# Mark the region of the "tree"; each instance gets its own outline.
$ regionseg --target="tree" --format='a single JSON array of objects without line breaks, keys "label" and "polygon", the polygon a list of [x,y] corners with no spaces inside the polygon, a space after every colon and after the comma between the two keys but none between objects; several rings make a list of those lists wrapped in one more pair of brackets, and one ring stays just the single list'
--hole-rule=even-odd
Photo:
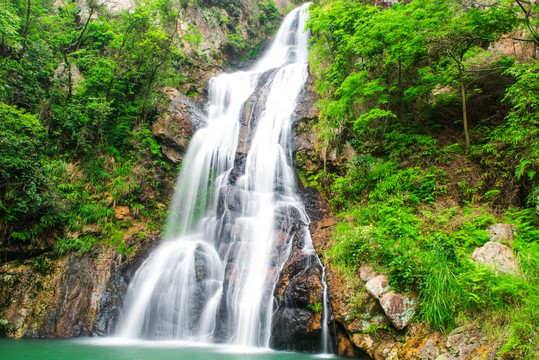
[{"label": "tree", "polygon": [[[467,110],[467,89],[466,82],[468,77],[473,77],[467,66],[467,60],[470,56],[484,48],[504,34],[514,28],[516,20],[512,13],[501,7],[492,6],[483,12],[475,7],[452,18],[448,24],[440,28],[438,33],[433,34],[429,40],[431,53],[438,61],[440,70],[445,68],[444,82],[450,82],[454,81],[458,84],[461,97],[462,118],[465,138],[465,148],[467,154],[470,148],[470,140]],[[457,70],[455,76],[451,71],[451,65]],[[443,62],[444,57],[451,61]]]},{"label": "tree", "polygon": [[[515,2],[518,6],[518,7],[522,12],[522,16],[518,19],[522,22],[529,32],[530,40],[535,43],[536,46],[539,46],[539,5],[537,1],[533,0],[515,0]],[[511,5],[514,1],[510,1]]]}]

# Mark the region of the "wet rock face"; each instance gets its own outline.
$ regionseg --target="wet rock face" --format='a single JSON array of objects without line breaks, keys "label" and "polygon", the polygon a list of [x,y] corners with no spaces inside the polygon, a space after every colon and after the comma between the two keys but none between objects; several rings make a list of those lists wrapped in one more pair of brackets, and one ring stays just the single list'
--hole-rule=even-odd
[{"label": "wet rock face", "polygon": [[86,254],[69,254],[57,259],[50,258],[43,256],[38,259],[21,263],[14,262],[5,264],[0,267],[0,287],[2,291],[0,298],[0,318],[5,319],[8,323],[0,326],[0,334],[11,337],[69,337],[111,334],[123,306],[123,300],[130,280],[152,246],[158,242],[156,237],[143,239],[133,239],[136,248],[128,259],[124,254],[118,254],[115,249],[96,247]]},{"label": "wet rock face", "polygon": [[277,310],[272,320],[272,335],[270,341],[270,346],[277,349],[312,351],[321,351],[322,308],[323,294],[322,269],[314,252],[307,253],[299,249],[295,249],[283,267],[274,291]]},{"label": "wet rock face", "polygon": [[173,163],[178,164],[182,161],[183,155],[194,132],[206,124],[206,119],[204,114],[197,104],[178,91],[173,89],[164,90],[168,91],[167,95],[172,98],[165,112],[152,126],[152,133],[161,145],[163,154]]},{"label": "wet rock face", "polygon": [[[267,274],[268,284],[273,284],[277,280],[276,287],[268,286],[263,296],[264,300],[274,298],[274,313],[271,320],[271,334],[270,345],[275,348],[312,351],[321,349],[320,339],[322,326],[323,272],[315,252],[311,250],[303,250],[307,243],[307,226],[309,221],[300,205],[294,202],[281,201],[274,208],[273,222],[274,238],[270,261],[271,267]],[[228,182],[220,188],[217,202],[216,215],[219,220],[219,254],[225,262],[225,277],[223,287],[224,294],[231,287],[235,286],[238,276],[235,264],[237,259],[248,255],[241,239],[247,238],[241,233],[247,231],[237,219],[244,214],[249,195],[238,180],[245,174],[246,159],[248,155],[260,115],[264,108],[269,89],[275,74],[275,68],[266,72],[259,77],[256,88],[244,104],[239,120],[240,124],[238,143],[234,160],[234,165],[228,175]],[[214,336],[225,341],[229,333],[235,331],[231,327],[235,326],[227,311],[229,304],[226,296],[221,300],[218,320]],[[292,191],[288,181],[284,181],[282,173],[277,173],[274,184],[275,197],[279,198]]]},{"label": "wet rock face", "polygon": [[[99,302],[99,310],[94,321],[91,334],[93,335],[104,336],[112,334],[114,330],[124,305],[124,299],[130,282],[134,276],[137,270],[140,266],[149,252],[147,249],[130,261],[123,262],[120,266],[113,268],[104,291]],[[157,239],[154,239],[153,243],[157,243]]]},{"label": "wet rock face", "polygon": [[[314,80],[309,77],[304,93],[304,97],[299,103],[292,116],[293,125],[295,132],[294,144],[295,146],[297,165],[307,171],[313,171],[321,169],[323,165],[316,150],[317,135],[311,128],[312,121],[318,117],[318,111],[314,105],[318,98],[314,88]],[[319,200],[317,205],[322,205],[326,201]],[[307,201],[306,206],[309,212],[309,204]]]},{"label": "wet rock face", "polygon": [[330,212],[328,207],[324,205],[323,199],[317,189],[313,188],[304,188],[299,190],[299,194],[304,205],[308,216],[311,221],[317,221],[321,220],[329,214]]},{"label": "wet rock face", "polygon": [[318,101],[319,97],[314,88],[314,79],[309,76],[308,80],[300,101],[299,102],[294,111],[292,118],[294,124],[297,125],[297,122],[307,122],[314,119],[318,117],[319,111],[315,106],[315,103]]},{"label": "wet rock face", "polygon": [[234,186],[238,178],[245,174],[245,167],[248,153],[251,145],[258,121],[259,115],[264,109],[264,105],[266,101],[271,83],[275,70],[269,70],[262,74],[259,79],[256,87],[252,94],[247,100],[244,105],[240,117],[240,129],[237,149],[234,161],[234,165],[229,175],[229,183]]},{"label": "wet rock face", "polygon": [[307,309],[301,308],[294,308],[280,307],[277,311],[273,318],[272,327],[272,335],[270,341],[270,347],[282,350],[296,350],[319,351],[321,347],[320,342],[320,327],[315,327],[309,330],[308,325],[318,322],[315,314]]}]

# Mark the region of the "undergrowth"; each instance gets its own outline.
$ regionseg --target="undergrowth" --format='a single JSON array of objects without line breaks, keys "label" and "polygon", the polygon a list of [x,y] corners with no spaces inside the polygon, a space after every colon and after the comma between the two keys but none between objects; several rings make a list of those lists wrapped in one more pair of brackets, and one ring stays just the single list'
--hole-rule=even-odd
[{"label": "undergrowth", "polygon": [[[425,322],[432,328],[446,334],[456,327],[473,320],[498,336],[506,330],[506,340],[501,352],[517,351],[524,357],[534,354],[538,339],[539,251],[537,222],[533,209],[507,211],[502,218],[496,217],[488,207],[488,200],[484,199],[478,204],[467,203],[450,207],[443,203],[444,197],[445,175],[436,168],[424,169],[399,167],[390,160],[371,160],[371,166],[359,168],[352,166],[346,175],[336,178],[331,189],[333,197],[330,201],[335,208],[341,210],[339,216],[343,221],[336,227],[330,249],[325,255],[327,260],[349,276],[355,276],[361,264],[373,264],[380,271],[388,274],[390,286],[398,291],[412,294],[420,300],[415,321]],[[486,227],[497,222],[515,223],[516,239],[509,245],[517,252],[520,274],[497,274],[489,268],[477,264],[470,258],[474,250],[489,241]]]},{"label": "undergrowth", "polygon": [[[304,168],[299,176],[305,186],[314,186],[324,193],[340,220],[324,260],[346,277],[356,277],[359,267],[366,263],[387,274],[392,288],[418,299],[415,321],[447,334],[460,325],[476,323],[501,347],[497,355],[526,359],[536,359],[539,347],[539,281],[538,277],[539,235],[538,131],[539,127],[539,63],[534,59],[516,59],[486,49],[503,34],[522,30],[518,10],[503,2],[487,8],[467,8],[457,1],[420,0],[396,4],[386,9],[371,6],[360,1],[324,0],[312,7],[309,26],[313,33],[310,67],[316,81],[315,89],[321,98],[318,102],[319,119],[311,125],[318,137],[315,152],[297,154],[297,163]],[[515,230],[515,240],[504,242],[518,255],[518,274],[502,274],[472,261],[473,251],[490,240],[486,228],[495,223],[512,223]],[[538,40],[527,33],[532,44]]]}]

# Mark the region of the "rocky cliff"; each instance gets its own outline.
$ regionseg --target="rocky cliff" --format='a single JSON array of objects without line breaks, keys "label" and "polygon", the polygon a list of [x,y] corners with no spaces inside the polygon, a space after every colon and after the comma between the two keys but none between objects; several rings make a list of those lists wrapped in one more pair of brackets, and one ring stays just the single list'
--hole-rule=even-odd
[{"label": "rocky cliff", "polygon": [[142,237],[134,235],[127,240],[129,247],[122,253],[111,247],[97,246],[83,254],[72,253],[58,258],[49,253],[30,259],[2,264],[0,268],[0,335],[11,337],[70,337],[104,335],[111,333],[123,305],[123,300],[129,281],[151,248],[157,244],[159,238],[155,236]]}]

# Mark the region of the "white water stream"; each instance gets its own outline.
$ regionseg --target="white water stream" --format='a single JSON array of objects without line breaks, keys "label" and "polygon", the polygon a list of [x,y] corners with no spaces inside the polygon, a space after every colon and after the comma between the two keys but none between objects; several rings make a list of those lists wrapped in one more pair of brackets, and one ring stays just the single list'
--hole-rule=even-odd
[{"label": "white water stream", "polygon": [[[209,88],[208,125],[194,135],[184,160],[172,204],[164,242],[153,252],[136,273],[128,289],[126,304],[117,335],[126,338],[171,339],[207,342],[222,342],[244,346],[268,347],[273,309],[273,290],[283,264],[289,256],[293,238],[289,236],[280,244],[275,243],[280,224],[275,216],[284,209],[295,214],[296,220],[304,224],[304,232],[309,221],[298,195],[292,161],[291,117],[307,78],[308,35],[304,30],[308,3],[287,15],[271,47],[251,71],[224,74],[211,80]],[[309,236],[304,251],[314,251]],[[323,332],[327,338],[327,327],[325,322]],[[247,125],[245,118],[252,119]]]}]

